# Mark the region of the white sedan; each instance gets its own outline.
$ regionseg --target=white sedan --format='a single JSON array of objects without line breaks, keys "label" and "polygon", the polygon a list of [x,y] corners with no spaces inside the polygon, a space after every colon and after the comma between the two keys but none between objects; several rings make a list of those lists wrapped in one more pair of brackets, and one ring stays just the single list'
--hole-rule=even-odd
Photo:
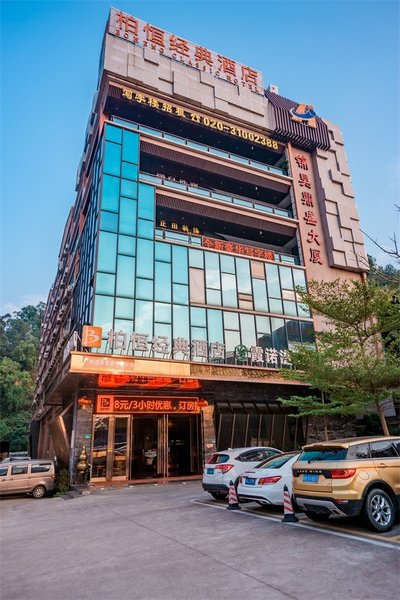
[{"label": "white sedan", "polygon": [[292,495],[292,466],[299,456],[299,452],[288,452],[268,459],[255,468],[246,471],[240,476],[237,491],[239,499],[253,500],[264,505],[283,505],[283,489],[285,484],[288,488],[290,496]]}]

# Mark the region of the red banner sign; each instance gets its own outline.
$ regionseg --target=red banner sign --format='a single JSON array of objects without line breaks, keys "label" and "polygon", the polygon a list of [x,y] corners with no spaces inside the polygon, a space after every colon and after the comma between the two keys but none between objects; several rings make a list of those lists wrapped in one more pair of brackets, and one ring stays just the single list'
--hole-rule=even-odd
[{"label": "red banner sign", "polygon": [[200,408],[198,403],[199,399],[197,397],[193,398],[189,397],[155,397],[147,398],[131,396],[98,395],[96,402],[96,413],[124,413],[128,414],[133,413],[170,413],[191,414],[200,412]]},{"label": "red banner sign", "polygon": [[260,248],[237,243],[220,240],[203,236],[203,246],[213,249],[247,256],[262,259],[274,261],[276,259],[273,251]]}]

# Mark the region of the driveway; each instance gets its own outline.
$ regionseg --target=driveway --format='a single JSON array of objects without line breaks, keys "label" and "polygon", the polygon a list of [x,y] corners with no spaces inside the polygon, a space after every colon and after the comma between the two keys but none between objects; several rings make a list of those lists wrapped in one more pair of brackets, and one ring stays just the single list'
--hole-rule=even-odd
[{"label": "driveway", "polygon": [[1,558],[2,600],[240,600],[385,600],[396,597],[399,589],[399,549],[395,539],[358,537],[353,532],[343,537],[325,529],[307,525],[302,519],[298,525],[281,523],[279,514],[269,514],[247,505],[240,511],[227,511],[225,505],[211,499],[196,482],[135,486],[130,488],[98,490],[90,495],[70,499],[50,498],[35,500],[28,498],[13,498],[0,500],[2,533]]}]

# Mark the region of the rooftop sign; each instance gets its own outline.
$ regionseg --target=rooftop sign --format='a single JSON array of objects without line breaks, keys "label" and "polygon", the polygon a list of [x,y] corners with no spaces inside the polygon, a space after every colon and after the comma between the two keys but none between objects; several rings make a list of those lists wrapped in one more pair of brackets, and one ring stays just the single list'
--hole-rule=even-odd
[{"label": "rooftop sign", "polygon": [[262,73],[248,66],[243,65],[229,58],[170,33],[111,7],[108,29],[108,33],[122,38],[130,42],[144,47],[148,47],[162,55],[234,84],[240,85],[262,95],[263,91]]}]

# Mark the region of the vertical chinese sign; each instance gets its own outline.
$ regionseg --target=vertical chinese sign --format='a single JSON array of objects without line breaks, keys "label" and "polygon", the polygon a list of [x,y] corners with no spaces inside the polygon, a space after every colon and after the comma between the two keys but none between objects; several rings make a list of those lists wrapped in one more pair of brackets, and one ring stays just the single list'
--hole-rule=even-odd
[{"label": "vertical chinese sign", "polygon": [[293,188],[296,205],[297,215],[304,259],[304,264],[307,269],[308,279],[321,279],[329,266],[327,262],[327,257],[318,201],[311,157],[309,153],[291,147],[289,150],[294,183]]}]

